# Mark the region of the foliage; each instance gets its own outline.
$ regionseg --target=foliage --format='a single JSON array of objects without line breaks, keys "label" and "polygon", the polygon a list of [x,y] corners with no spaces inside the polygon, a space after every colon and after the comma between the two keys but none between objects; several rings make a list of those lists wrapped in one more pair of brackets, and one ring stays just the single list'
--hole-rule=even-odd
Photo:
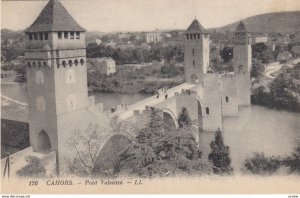
[{"label": "foliage", "polygon": [[69,171],[73,174],[81,177],[90,176],[93,174],[95,166],[96,161],[97,153],[103,143],[109,135],[110,130],[108,124],[103,126],[95,125],[89,125],[85,131],[77,130],[74,131],[71,138],[66,142],[67,145],[70,149],[70,154],[66,161],[69,167]]},{"label": "foliage", "polygon": [[257,43],[253,45],[252,46],[252,57],[255,59],[262,61],[262,63],[269,63],[273,61],[274,61],[274,55],[271,49],[263,43]]},{"label": "foliage", "polygon": [[262,76],[265,70],[265,68],[263,64],[259,61],[255,59],[252,59],[252,64],[251,77],[254,78],[258,78]]},{"label": "foliage", "polygon": [[94,125],[90,124],[85,131],[78,130],[74,131],[71,138],[66,142],[70,150],[70,154],[66,161],[68,165],[70,173],[80,177],[85,177],[95,175],[107,176],[111,176],[115,174],[118,169],[118,155],[109,155],[109,159],[104,163],[102,163],[101,159],[98,159],[99,155],[99,151],[109,138],[115,135],[125,134],[125,135],[129,136],[135,128],[131,124],[127,122],[120,122],[117,117],[113,117],[110,121],[102,119],[102,125]]},{"label": "foliage", "polygon": [[38,178],[45,177],[46,173],[46,170],[41,163],[40,159],[34,156],[27,156],[26,159],[27,165],[16,172],[19,177],[31,177]]},{"label": "foliage", "polygon": [[183,67],[172,65],[174,64],[165,64],[165,65],[161,67],[161,74],[164,76],[168,77],[172,77],[182,75],[184,70],[183,71]]},{"label": "foliage", "polygon": [[131,175],[141,177],[152,177],[172,175],[197,175],[210,172],[211,170],[209,165],[201,161],[201,154],[195,142],[194,136],[192,135],[193,131],[191,128],[181,128],[183,129],[165,132],[161,115],[154,109],[151,114],[151,120],[147,128],[146,128],[138,132],[135,143],[130,144],[123,154],[120,166],[120,170],[126,172]]},{"label": "foliage", "polygon": [[208,157],[208,159],[212,162],[213,166],[213,169],[214,173],[219,175],[230,174],[233,172],[233,168],[231,166],[230,149],[228,146],[224,145],[223,137],[221,132],[219,129],[215,134],[215,140],[211,142],[210,146],[212,150]]},{"label": "foliage", "polygon": [[108,76],[100,72],[102,71],[99,70],[97,70],[89,74],[88,82],[89,86],[93,86],[94,87],[94,91],[99,92],[104,92],[111,93],[116,91],[121,85],[120,81],[119,80],[116,76],[117,75],[112,74]]},{"label": "foliage", "polygon": [[295,150],[291,155],[284,159],[283,164],[289,168],[289,172],[292,173],[300,174],[300,144],[298,144],[298,145],[295,149]]},{"label": "foliage", "polygon": [[233,57],[233,48],[229,46],[225,46],[221,51],[220,53],[221,57],[225,63],[229,62]]},{"label": "foliage", "polygon": [[258,175],[270,175],[276,172],[281,166],[281,160],[277,157],[271,156],[273,157],[267,157],[262,153],[254,153],[252,157],[246,159],[244,163],[245,168],[253,174]]},{"label": "foliage", "polygon": [[255,104],[262,105],[271,108],[275,108],[281,110],[287,110],[291,111],[298,112],[300,111],[300,105],[297,98],[296,94],[298,93],[296,85],[290,80],[285,80],[282,75],[279,75],[270,85],[270,92],[266,92],[262,86],[261,86],[256,90],[251,98],[252,103]]},{"label": "foliage", "polygon": [[119,48],[113,48],[109,46],[99,45],[95,43],[91,43],[86,47],[87,53],[87,58],[108,57],[112,57],[118,64],[139,63],[148,63],[154,61],[160,61],[163,59],[167,60],[169,63],[172,59],[178,62],[183,62],[183,48],[181,45],[177,46],[168,46],[164,47],[158,46],[152,46],[150,50],[136,47],[134,48],[121,49]]},{"label": "foliage", "polygon": [[192,121],[189,115],[189,113],[186,107],[183,107],[178,117],[178,124],[180,128],[186,127],[186,126],[188,127],[192,125]]}]

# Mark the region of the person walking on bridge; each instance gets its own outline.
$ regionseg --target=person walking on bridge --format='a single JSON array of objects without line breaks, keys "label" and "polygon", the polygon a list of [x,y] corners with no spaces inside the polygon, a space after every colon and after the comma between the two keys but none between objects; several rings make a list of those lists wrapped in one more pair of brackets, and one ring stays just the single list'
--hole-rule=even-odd
[{"label": "person walking on bridge", "polygon": [[166,100],[168,98],[168,94],[166,92],[165,97]]}]

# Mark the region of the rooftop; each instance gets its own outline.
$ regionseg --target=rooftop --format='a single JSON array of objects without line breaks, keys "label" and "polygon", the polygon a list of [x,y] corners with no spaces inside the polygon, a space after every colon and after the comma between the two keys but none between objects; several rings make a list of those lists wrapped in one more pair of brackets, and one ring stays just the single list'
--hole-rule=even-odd
[{"label": "rooftop", "polygon": [[49,0],[49,1],[44,8],[32,25],[25,30],[25,32],[42,32],[63,31],[80,31],[82,32],[86,30],[80,26],[69,13],[61,3],[57,0]]},{"label": "rooftop", "polygon": [[236,32],[248,32],[243,21],[241,21],[238,25],[235,31]]},{"label": "rooftop", "polygon": [[207,33],[207,31],[205,29],[200,23],[197,19],[194,19],[194,20],[185,32],[186,33]]}]

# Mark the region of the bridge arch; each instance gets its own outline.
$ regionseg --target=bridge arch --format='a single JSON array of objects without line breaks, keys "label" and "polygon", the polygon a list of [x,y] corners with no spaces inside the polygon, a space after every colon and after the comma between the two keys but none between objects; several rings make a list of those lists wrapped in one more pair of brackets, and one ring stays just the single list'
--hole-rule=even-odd
[{"label": "bridge arch", "polygon": [[163,115],[164,123],[167,123],[167,126],[173,128],[174,128],[174,129],[179,127],[176,116],[175,115],[170,109],[166,108],[164,108],[163,111]]},{"label": "bridge arch", "polygon": [[118,165],[120,162],[120,154],[126,150],[128,146],[132,141],[130,136],[125,134],[117,133],[119,134],[114,134],[110,136],[105,140],[100,148],[97,153],[95,160],[95,165],[94,170],[95,174],[99,174],[108,176],[112,175],[118,171]]}]

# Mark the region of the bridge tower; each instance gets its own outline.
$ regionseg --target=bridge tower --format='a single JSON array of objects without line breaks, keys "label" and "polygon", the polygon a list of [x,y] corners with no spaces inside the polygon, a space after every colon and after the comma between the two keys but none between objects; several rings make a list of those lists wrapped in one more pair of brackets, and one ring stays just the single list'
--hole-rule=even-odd
[{"label": "bridge tower", "polygon": [[252,57],[251,40],[251,36],[249,32],[247,30],[243,22],[240,22],[235,31],[233,40],[234,44],[233,51],[233,57],[234,71],[236,75],[237,73],[238,79],[237,85],[238,93],[238,105],[250,105],[250,94],[251,82],[250,75],[252,64]]},{"label": "bridge tower", "polygon": [[67,133],[75,129],[76,123],[84,123],[83,111],[88,105],[87,75],[85,41],[85,31],[72,17],[64,7],[58,0],[50,0],[32,25],[25,30],[26,36],[26,50],[25,57],[26,61],[29,99],[29,114],[30,136],[30,142],[35,152],[46,153],[56,151],[57,161],[57,170],[59,171],[60,156],[64,149],[63,148],[66,143]]},{"label": "bridge tower", "polygon": [[189,83],[193,83],[203,85],[204,79],[204,74],[206,73],[209,66],[209,35],[204,28],[196,18],[184,33],[184,65],[185,77],[185,81]]}]

